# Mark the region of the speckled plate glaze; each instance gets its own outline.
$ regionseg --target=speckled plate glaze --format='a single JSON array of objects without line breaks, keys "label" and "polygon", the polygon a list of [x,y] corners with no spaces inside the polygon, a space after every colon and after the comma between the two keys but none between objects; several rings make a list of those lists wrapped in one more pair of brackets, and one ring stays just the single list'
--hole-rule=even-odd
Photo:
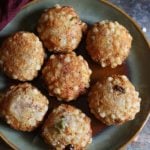
[{"label": "speckled plate glaze", "polygon": [[[86,95],[81,97],[77,102],[71,102],[70,104],[80,108],[92,118],[93,138],[93,142],[88,148],[88,150],[115,150],[120,148],[127,144],[142,128],[148,117],[150,109],[150,60],[150,50],[149,45],[140,29],[133,20],[122,11],[115,6],[106,1],[90,0],[43,0],[39,1],[36,1],[27,5],[22,10],[0,33],[0,42],[8,35],[16,31],[23,30],[32,31],[36,33],[35,28],[38,19],[42,11],[46,8],[54,6],[55,4],[68,5],[72,5],[79,14],[82,20],[88,23],[89,25],[95,22],[103,20],[110,20],[117,21],[125,26],[130,32],[133,37],[133,42],[131,51],[130,55],[127,60],[123,65],[113,69],[108,68],[104,69],[100,68],[97,64],[93,63],[89,57],[86,53],[83,39],[79,47],[76,51],[78,54],[82,54],[88,60],[89,64],[93,71],[92,79],[92,83],[105,77],[109,76],[113,74],[126,74],[130,79],[140,93],[142,100],[141,106],[141,110],[134,120],[119,126],[115,126],[107,127],[102,124],[93,117],[89,112],[87,103],[86,99]],[[0,135],[13,149],[26,150],[45,150],[49,148],[47,146],[39,136],[40,128],[32,133],[25,133],[16,131],[12,129],[2,121],[0,121]],[[12,84],[17,83],[9,79],[0,73],[0,91],[6,90],[8,86]],[[39,82],[39,77],[32,82],[32,83],[40,89],[46,94],[47,94]],[[50,102],[52,107],[57,105],[60,103],[55,103],[55,99]]]}]

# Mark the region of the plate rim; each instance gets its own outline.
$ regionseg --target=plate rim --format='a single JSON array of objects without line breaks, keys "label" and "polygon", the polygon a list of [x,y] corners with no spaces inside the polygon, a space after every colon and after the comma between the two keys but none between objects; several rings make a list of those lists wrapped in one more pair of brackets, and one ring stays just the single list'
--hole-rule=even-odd
[{"label": "plate rim", "polygon": [[[123,10],[114,4],[109,1],[105,0],[97,0],[100,2],[104,3],[104,4],[109,6],[113,8],[122,14],[129,19],[138,31],[142,36],[144,38],[145,42],[149,48],[150,50],[150,41],[149,43],[146,37],[146,36],[141,29],[140,25],[130,16]],[[139,129],[135,132],[133,136],[131,136],[129,140],[120,146],[119,149],[123,149],[129,144],[133,141],[133,140],[143,128],[147,122],[150,117],[150,109],[144,121]],[[10,141],[0,132],[0,138],[5,141],[7,145],[8,143],[8,147],[9,145],[12,149],[16,150],[19,150],[19,148]],[[33,0],[31,1],[21,8],[23,9],[19,10],[21,11],[26,8],[33,4],[38,2],[42,0]]]}]

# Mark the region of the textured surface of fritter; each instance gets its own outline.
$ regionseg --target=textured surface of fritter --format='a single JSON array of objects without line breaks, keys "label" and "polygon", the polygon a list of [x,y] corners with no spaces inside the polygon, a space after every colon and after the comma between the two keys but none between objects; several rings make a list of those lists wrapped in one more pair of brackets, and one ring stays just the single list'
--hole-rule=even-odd
[{"label": "textured surface of fritter", "polygon": [[50,144],[56,148],[56,150],[62,150],[66,148],[66,150],[72,147],[72,149],[77,150],[81,150],[85,149],[86,146],[91,143],[92,139],[92,132],[90,123],[90,119],[83,113],[78,109],[72,106],[63,104],[53,110],[50,114],[43,127],[42,135],[45,140],[46,143]]},{"label": "textured surface of fritter", "polygon": [[135,92],[135,88],[126,76],[116,75],[117,76],[108,77],[107,80],[103,81],[103,83],[97,82],[91,89],[89,93],[89,98],[88,96],[90,111],[94,114],[96,118],[100,120],[104,123],[108,125],[119,124],[121,124],[127,121],[132,120],[135,118],[136,112],[137,114],[140,110],[140,103],[141,99],[139,98],[139,94],[136,90]]},{"label": "textured surface of fritter", "polygon": [[56,96],[58,99],[59,100],[70,101],[75,99],[81,94],[85,92],[85,91],[89,86],[91,71],[86,61],[82,56],[76,56],[76,54],[72,52],[72,53],[67,54],[51,55],[48,61],[44,67],[42,71],[42,73],[45,83],[46,84],[50,95],[52,96]]},{"label": "textured surface of fritter", "polygon": [[103,67],[109,66],[112,68],[114,68],[122,64],[124,60],[128,57],[130,50],[131,46],[132,38],[130,34],[126,28],[117,22],[106,21],[102,21],[102,22],[95,23],[92,27],[88,32],[87,35],[86,44],[86,48],[89,54],[94,61],[98,63]]},{"label": "textured surface of fritter", "polygon": [[37,127],[43,119],[48,109],[48,103],[49,103],[47,99],[44,95],[41,94],[41,92],[30,84],[28,83],[22,83],[24,84],[20,84],[13,86],[11,86],[4,97],[2,103],[2,114],[8,124],[12,127],[17,130],[24,131],[31,131]]},{"label": "textured surface of fritter", "polygon": [[76,48],[81,40],[82,34],[82,30],[84,30],[86,26],[86,24],[82,22],[81,21],[79,17],[73,8],[69,6],[64,6],[56,5],[56,7],[53,7],[46,10],[45,11],[41,16],[38,23],[37,30],[39,34],[40,39],[43,41],[44,45],[49,51],[56,52],[70,52]]},{"label": "textured surface of fritter", "polygon": [[21,31],[23,32],[18,32],[8,37],[3,43],[0,49],[0,65],[5,73],[10,77],[13,79],[17,79],[21,81],[24,81],[31,80],[37,76],[39,70],[40,70],[43,63],[45,54],[44,51],[42,44],[39,40],[39,39],[35,34],[27,32]]}]

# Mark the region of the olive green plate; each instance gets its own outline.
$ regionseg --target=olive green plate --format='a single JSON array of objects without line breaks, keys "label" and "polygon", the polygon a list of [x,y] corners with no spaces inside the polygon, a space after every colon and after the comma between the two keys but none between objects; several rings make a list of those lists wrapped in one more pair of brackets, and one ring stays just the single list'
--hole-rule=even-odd
[{"label": "olive green plate", "polygon": [[[30,4],[24,8],[22,10],[0,33],[0,41],[2,41],[4,37],[16,31],[20,30],[35,31],[35,27],[38,19],[42,11],[46,8],[54,6],[55,4],[70,5],[74,7],[81,17],[82,20],[90,24],[102,20],[116,20],[125,26],[130,32],[133,37],[133,42],[131,51],[130,55],[127,60],[122,66],[117,69],[112,70],[106,69],[101,69],[101,71],[95,71],[93,76],[97,79],[106,75],[110,75],[116,73],[127,74],[132,82],[140,93],[142,100],[141,106],[141,110],[134,120],[124,124],[120,126],[114,126],[108,127],[102,130],[93,137],[93,143],[89,146],[88,150],[114,150],[118,149],[122,147],[130,141],[142,128],[148,117],[150,108],[150,51],[148,43],[139,28],[134,21],[123,12],[116,7],[112,5],[105,1],[91,0],[41,0],[34,3]],[[16,131],[12,129],[7,125],[4,122],[0,121],[0,135],[9,145],[15,149],[26,150],[44,150],[48,149],[47,146],[39,136],[38,131],[31,133],[25,133]],[[5,88],[13,82],[5,77],[0,72],[0,89]],[[92,64],[91,67],[97,68],[97,65],[92,63],[89,59]],[[102,129],[105,126],[100,125]]]}]

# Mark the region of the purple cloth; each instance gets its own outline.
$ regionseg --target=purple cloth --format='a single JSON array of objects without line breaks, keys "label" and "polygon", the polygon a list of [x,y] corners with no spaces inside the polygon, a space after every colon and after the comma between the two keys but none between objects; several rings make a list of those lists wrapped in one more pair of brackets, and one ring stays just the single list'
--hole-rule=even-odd
[{"label": "purple cloth", "polygon": [[26,3],[30,1],[31,0],[0,0],[0,30],[2,30],[15,16]]}]

